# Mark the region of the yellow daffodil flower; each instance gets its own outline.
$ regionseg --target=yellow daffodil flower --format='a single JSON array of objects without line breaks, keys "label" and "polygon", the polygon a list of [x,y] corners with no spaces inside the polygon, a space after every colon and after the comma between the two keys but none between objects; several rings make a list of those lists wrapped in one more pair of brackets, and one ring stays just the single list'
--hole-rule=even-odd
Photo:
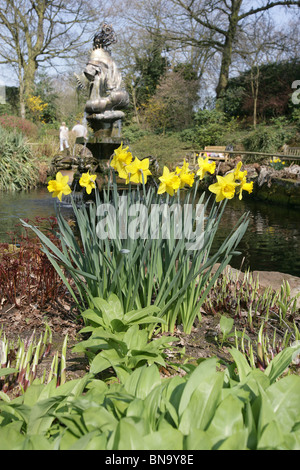
[{"label": "yellow daffodil flower", "polygon": [[181,168],[177,166],[176,169],[176,174],[184,173],[188,173],[190,171],[189,168],[189,163],[184,159],[182,168]]},{"label": "yellow daffodil flower", "polygon": [[110,166],[116,170],[121,178],[125,179],[127,178],[127,174],[125,170],[126,165],[129,165],[132,161],[132,156],[131,152],[128,151],[129,147],[128,146],[124,148],[123,147],[123,143],[121,143],[120,147],[115,150],[113,158],[110,164]]},{"label": "yellow daffodil flower", "polygon": [[148,158],[141,160],[140,161],[137,157],[133,162],[128,165],[124,167],[124,169],[126,173],[126,184],[130,183],[129,182],[129,181],[133,182],[137,184],[147,183],[147,176],[151,175],[151,173],[149,169],[149,160]]},{"label": "yellow daffodil flower", "polygon": [[239,184],[235,182],[234,173],[232,172],[224,176],[224,177],[217,175],[217,183],[210,185],[208,189],[212,192],[216,194],[216,202],[219,202],[224,199],[231,199],[234,197],[235,193],[235,189],[237,185]]},{"label": "yellow daffodil flower", "polygon": [[184,159],[183,165],[182,168],[176,167],[176,175],[177,173],[180,179],[180,188],[183,188],[186,184],[190,186],[191,187],[193,186],[194,180],[195,175],[189,169],[189,163]]},{"label": "yellow daffodil flower", "polygon": [[161,182],[157,193],[160,194],[166,192],[171,196],[173,196],[175,192],[179,189],[180,185],[180,179],[178,175],[177,176],[175,172],[170,172],[168,168],[164,165],[163,175],[159,178],[160,182]]},{"label": "yellow daffodil flower", "polygon": [[71,193],[71,189],[69,185],[68,186],[69,176],[67,175],[63,176],[59,171],[56,175],[56,179],[54,180],[50,180],[47,188],[49,192],[53,192],[52,197],[57,197],[61,202],[62,198],[62,195],[67,195]]},{"label": "yellow daffodil flower", "polygon": [[247,171],[240,171],[242,164],[241,160],[237,165],[237,166],[234,171],[234,178],[237,180],[241,180],[241,181],[246,177],[247,173]]},{"label": "yellow daffodil flower", "polygon": [[216,164],[216,162],[209,162],[209,158],[208,155],[205,159],[201,157],[198,158],[198,162],[199,170],[197,171],[197,175],[199,176],[201,180],[204,178],[206,172],[208,172],[212,174],[215,172]]},{"label": "yellow daffodil flower", "polygon": [[181,173],[183,174],[179,174],[180,182],[180,188],[182,188],[186,185],[188,185],[191,187],[193,186],[194,182],[194,177],[195,177],[194,173]]},{"label": "yellow daffodil flower", "polygon": [[249,183],[250,182],[246,182],[246,178],[242,178],[244,179],[242,180],[239,188],[239,198],[241,201],[242,197],[242,191],[244,190],[248,192],[250,194],[253,190],[253,181]]},{"label": "yellow daffodil flower", "polygon": [[95,175],[90,175],[88,170],[88,172],[87,173],[83,173],[79,181],[79,183],[81,186],[86,188],[86,190],[87,194],[91,194],[92,189],[95,189],[95,181],[97,176]]}]

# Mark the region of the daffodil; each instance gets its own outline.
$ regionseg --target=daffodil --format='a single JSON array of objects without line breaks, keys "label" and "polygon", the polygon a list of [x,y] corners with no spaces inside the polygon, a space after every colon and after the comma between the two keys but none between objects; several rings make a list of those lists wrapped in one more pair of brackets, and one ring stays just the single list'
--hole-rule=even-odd
[{"label": "daffodil", "polygon": [[253,181],[251,182],[247,182],[245,177],[243,179],[240,184],[239,191],[239,198],[241,201],[242,197],[242,191],[244,190],[248,192],[250,194],[253,190]]},{"label": "daffodil", "polygon": [[81,186],[86,188],[86,190],[87,194],[91,194],[92,189],[95,189],[95,182],[97,175],[90,175],[88,170],[88,172],[87,173],[83,173],[79,181],[79,183]]},{"label": "daffodil", "polygon": [[133,182],[137,184],[147,183],[147,177],[152,174],[151,173],[149,169],[149,160],[148,158],[141,160],[140,160],[136,157],[134,161],[128,165],[127,164],[124,168],[125,173],[126,171],[126,184],[130,183],[129,182],[129,181]]},{"label": "daffodil", "polygon": [[202,180],[207,172],[208,172],[212,174],[215,172],[216,164],[216,162],[209,162],[209,160],[208,155],[205,159],[201,157],[198,158],[198,163],[199,169],[197,172],[197,174],[200,178]]},{"label": "daffodil", "polygon": [[234,173],[232,172],[224,176],[224,177],[217,175],[217,183],[210,185],[208,189],[213,193],[216,194],[216,202],[219,202],[224,199],[231,199],[233,198],[235,194],[235,190],[238,185],[235,181]]},{"label": "daffodil", "polygon": [[177,173],[180,179],[180,188],[183,188],[186,184],[190,186],[191,187],[193,186],[194,180],[195,175],[189,169],[189,163],[184,159],[183,165],[182,168],[176,167],[176,175]]},{"label": "daffodil", "polygon": [[246,177],[247,173],[247,171],[239,171],[241,170],[242,162],[240,161],[237,165],[237,166],[234,171],[234,178],[241,181]]},{"label": "daffodil", "polygon": [[57,197],[61,202],[62,198],[62,195],[67,195],[71,193],[71,189],[69,185],[68,186],[69,176],[67,175],[63,176],[61,172],[56,173],[56,179],[54,180],[50,180],[47,188],[49,192],[53,192],[52,197]]},{"label": "daffodil", "polygon": [[189,185],[191,187],[193,186],[194,182],[194,177],[195,177],[194,173],[183,173],[179,175],[180,181],[180,188],[183,188],[185,185]]},{"label": "daffodil", "polygon": [[110,164],[110,166],[116,170],[121,178],[125,179],[127,178],[127,174],[124,168],[132,162],[132,156],[131,152],[128,151],[129,147],[128,146],[124,148],[123,147],[123,143],[121,143],[120,147],[115,150],[113,158]]},{"label": "daffodil", "polygon": [[180,179],[178,175],[177,176],[175,172],[170,172],[168,168],[164,165],[163,174],[159,179],[160,181],[161,182],[157,192],[159,194],[166,192],[170,195],[173,196],[175,192],[179,189],[180,185]]},{"label": "daffodil", "polygon": [[177,166],[176,169],[176,174],[184,173],[188,173],[190,171],[189,168],[189,163],[185,161],[187,160],[185,159],[184,158],[183,164],[181,168]]}]

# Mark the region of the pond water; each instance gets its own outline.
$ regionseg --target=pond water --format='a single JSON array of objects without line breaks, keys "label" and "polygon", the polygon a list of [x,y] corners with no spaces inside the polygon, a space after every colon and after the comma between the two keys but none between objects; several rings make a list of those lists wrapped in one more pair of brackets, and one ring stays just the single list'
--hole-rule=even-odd
[{"label": "pond water", "polygon": [[[228,201],[216,239],[215,243],[219,244],[230,231],[235,223],[243,213],[249,211],[250,215],[249,227],[238,248],[242,255],[233,257],[230,264],[236,268],[240,268],[243,260],[242,269],[273,271],[277,271],[294,275],[300,277],[300,210],[261,202],[250,199],[240,201],[236,199]],[[55,215],[54,200],[45,187],[28,192],[8,194],[0,192],[0,242],[6,242],[11,240],[9,232],[20,234],[21,230],[19,218],[27,218],[32,220],[36,217],[49,217]],[[64,209],[67,215],[71,213],[70,209]]]},{"label": "pond water", "polygon": [[249,199],[240,201],[236,199],[228,201],[222,220],[221,225],[216,237],[216,243],[219,243],[230,231],[241,215],[245,212],[249,212],[250,219],[248,228],[244,236],[239,245],[238,250],[243,254],[233,258],[230,263],[235,268],[240,268],[243,260],[243,270],[247,268],[251,270],[270,271],[277,271],[300,277],[300,211],[296,209],[253,200]]}]

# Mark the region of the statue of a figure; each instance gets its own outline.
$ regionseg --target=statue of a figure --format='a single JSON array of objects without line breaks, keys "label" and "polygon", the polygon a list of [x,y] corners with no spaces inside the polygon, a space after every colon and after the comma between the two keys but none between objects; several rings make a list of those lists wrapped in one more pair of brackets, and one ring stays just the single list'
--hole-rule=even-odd
[{"label": "statue of a figure", "polygon": [[122,77],[107,48],[108,46],[116,41],[115,35],[112,26],[104,24],[101,31],[94,36],[93,49],[90,55],[89,60],[83,73],[82,77],[76,77],[80,87],[89,86],[89,97],[85,105],[86,119],[90,124],[94,131],[98,130],[105,127],[104,123],[111,123],[124,117],[124,113],[119,110],[129,105],[129,97],[127,92],[122,86]]}]

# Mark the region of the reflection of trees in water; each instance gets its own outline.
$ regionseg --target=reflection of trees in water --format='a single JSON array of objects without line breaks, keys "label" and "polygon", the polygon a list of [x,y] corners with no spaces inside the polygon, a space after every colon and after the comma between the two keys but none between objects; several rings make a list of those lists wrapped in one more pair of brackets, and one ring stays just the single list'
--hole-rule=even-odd
[{"label": "reflection of trees in water", "polygon": [[24,231],[19,218],[33,220],[37,217],[43,217],[47,218],[55,215],[54,203],[52,198],[47,189],[43,189],[33,190],[29,192],[9,193],[0,193],[0,218],[1,222],[0,227],[0,242],[10,242],[13,238],[17,239]]},{"label": "reflection of trees in water", "polygon": [[261,202],[232,200],[228,202],[213,245],[213,250],[216,250],[243,213],[249,211],[249,227],[239,245],[238,249],[242,254],[232,258],[231,265],[236,268],[240,268],[243,259],[243,269],[260,270],[279,271],[300,276],[300,215],[298,211],[294,209],[287,208],[283,206],[279,207]]}]

